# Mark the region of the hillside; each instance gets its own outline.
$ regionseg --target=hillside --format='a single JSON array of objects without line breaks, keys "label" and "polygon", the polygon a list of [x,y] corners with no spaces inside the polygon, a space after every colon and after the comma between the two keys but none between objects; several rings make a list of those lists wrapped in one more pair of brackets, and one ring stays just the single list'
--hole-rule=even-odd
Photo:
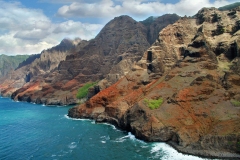
[{"label": "hillside", "polygon": [[[153,22],[156,27],[149,28],[128,16],[121,16],[115,18],[105,25],[105,26],[95,38],[89,41],[82,41],[70,50],[68,50],[64,56],[55,63],[52,62],[60,56],[53,56],[53,53],[47,50],[42,52],[40,58],[34,61],[27,67],[22,67],[17,70],[14,75],[19,75],[23,73],[22,78],[11,75],[11,81],[8,77],[5,82],[0,87],[2,90],[2,95],[10,95],[14,100],[42,103],[49,105],[61,105],[76,104],[78,101],[76,97],[77,91],[83,84],[90,81],[95,82],[105,79],[102,85],[102,89],[107,87],[125,75],[129,71],[131,64],[141,59],[142,55],[146,49],[150,47],[150,42],[148,39],[148,33],[158,32],[169,24],[173,23],[180,18],[176,15],[169,15],[164,16],[165,20],[161,20],[157,22]],[[112,74],[111,70],[115,68],[122,68],[122,70],[118,70]],[[64,53],[59,51],[56,53]],[[159,19],[163,19],[160,16]]]},{"label": "hillside", "polygon": [[221,11],[224,11],[233,9],[240,6],[240,2],[237,2],[235,3],[221,7],[217,8]]},{"label": "hillside", "polygon": [[[39,80],[39,76],[40,78],[44,78],[43,76],[46,74],[51,72],[57,68],[59,63],[64,60],[65,60],[66,56],[70,54],[76,50],[73,49],[77,49],[78,44],[82,41],[79,39],[71,40],[67,39],[63,39],[60,44],[56,46],[46,50],[42,51],[41,54],[32,55],[27,59],[21,63],[17,69],[3,77],[0,81],[0,88],[2,96],[11,96],[13,92],[27,84],[31,81]],[[83,41],[84,44],[86,42],[84,41]]]},{"label": "hillside", "polygon": [[239,55],[240,51],[240,29],[239,25],[240,13],[239,8],[228,11],[220,11],[214,8],[203,8],[192,18],[182,18],[172,25],[169,25],[160,32],[157,41],[143,53],[142,59],[132,65],[130,71],[123,77],[114,84],[98,93],[85,103],[70,109],[68,115],[74,118],[88,118],[96,120],[98,122],[107,122],[115,125],[120,128],[131,132],[141,139],[148,141],[162,141],[168,143],[181,152],[195,155],[220,158],[240,159],[240,94],[239,90],[240,84],[240,59]]},{"label": "hillside", "polygon": [[30,56],[28,55],[18,55],[14,56],[0,55],[0,77],[2,77],[6,75],[9,71],[16,69],[19,65],[19,64],[25,60]]}]

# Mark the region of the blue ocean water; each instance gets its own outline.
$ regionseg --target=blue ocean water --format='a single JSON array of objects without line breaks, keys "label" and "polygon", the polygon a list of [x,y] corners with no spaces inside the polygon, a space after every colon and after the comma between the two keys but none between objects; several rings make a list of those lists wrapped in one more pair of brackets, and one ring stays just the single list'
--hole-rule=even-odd
[{"label": "blue ocean water", "polygon": [[117,130],[114,126],[103,124],[96,124],[92,121],[88,120],[77,120],[67,117],[67,112],[70,107],[50,107],[28,103],[20,102],[15,102],[7,98],[0,98],[0,160],[43,160],[47,159],[52,160],[114,160],[151,160],[155,159],[168,160],[180,160],[185,159],[187,160],[202,159],[197,157],[180,154],[165,143],[147,143],[136,139],[132,134],[122,131]]}]

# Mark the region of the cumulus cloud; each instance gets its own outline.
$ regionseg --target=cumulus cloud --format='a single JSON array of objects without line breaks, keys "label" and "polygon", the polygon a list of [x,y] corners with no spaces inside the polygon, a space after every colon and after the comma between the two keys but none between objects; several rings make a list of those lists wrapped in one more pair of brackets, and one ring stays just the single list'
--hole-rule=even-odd
[{"label": "cumulus cloud", "polygon": [[[182,16],[187,15],[191,16],[195,14],[199,10],[204,7],[218,7],[229,4],[231,2],[228,0],[217,0],[213,1],[207,0],[181,0],[177,3],[174,4],[170,3],[161,3],[161,1],[157,0],[148,1],[144,0],[119,0],[117,4],[116,1],[110,0],[100,0],[102,1],[97,1],[89,3],[82,1],[78,2],[74,2],[69,5],[65,5],[60,8],[57,13],[58,16],[67,17],[108,17],[112,18],[113,16],[117,16],[125,14],[136,17],[145,17],[151,15],[161,15],[165,13],[176,13]],[[235,1],[230,1],[233,2]]]},{"label": "cumulus cloud", "polygon": [[43,50],[51,47],[57,44],[64,38],[72,38],[79,37],[82,39],[90,39],[94,37],[98,31],[102,28],[102,24],[92,24],[77,22],[72,20],[68,20],[64,22],[57,23],[53,23],[41,10],[27,8],[21,5],[21,3],[15,2],[6,2],[0,0],[1,5],[0,8],[0,45],[0,54],[6,54],[10,55],[19,54],[28,54],[39,53]]},{"label": "cumulus cloud", "polygon": [[0,54],[29,54],[38,53],[59,43],[64,38],[72,38],[79,37],[82,39],[91,39],[96,35],[103,26],[102,24],[97,24],[83,23],[75,20],[75,21],[70,18],[82,18],[86,20],[90,17],[92,23],[96,18],[100,18],[105,22],[119,15],[129,15],[138,20],[142,20],[149,16],[158,16],[167,13],[176,13],[182,16],[187,15],[194,15],[197,11],[203,7],[218,7],[234,2],[234,0],[180,0],[176,3],[173,4],[168,1],[164,3],[160,0],[37,0],[41,3],[52,3],[48,5],[54,5],[57,3],[64,6],[59,8],[56,14],[60,17],[62,21],[57,23],[52,21],[51,19],[44,14],[42,10],[26,8],[20,2],[0,0],[0,45]]}]

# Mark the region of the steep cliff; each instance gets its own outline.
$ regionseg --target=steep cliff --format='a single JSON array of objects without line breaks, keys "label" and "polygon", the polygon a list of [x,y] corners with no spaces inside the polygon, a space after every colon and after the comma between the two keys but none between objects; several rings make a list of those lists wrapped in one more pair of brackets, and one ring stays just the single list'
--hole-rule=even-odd
[{"label": "steep cliff", "polygon": [[[118,64],[113,66],[109,73],[104,79],[99,82],[100,89],[104,89],[108,87],[116,82],[125,75],[131,70],[132,64],[136,63],[142,56],[142,53],[140,51],[136,56],[136,49],[138,48],[133,49],[131,48],[126,52],[125,52],[121,55],[118,58],[119,63]],[[167,14],[162,16],[156,17],[150,17],[143,21],[139,21],[145,26],[146,30],[146,39],[150,45],[154,43],[156,40],[158,36],[159,31],[160,31],[164,28],[170,24],[172,24],[177,21],[180,17],[178,15],[174,14]]]},{"label": "steep cliff", "polygon": [[1,80],[0,86],[1,94],[4,96],[11,96],[13,92],[27,84],[29,83],[27,82],[38,80],[38,78],[43,76],[43,75],[52,71],[56,68],[61,61],[65,60],[66,56],[70,54],[71,49],[75,48],[76,43],[78,43],[82,40],[78,39],[73,40],[75,41],[64,39],[60,44],[50,49],[42,51],[41,54],[32,55],[27,59],[21,63],[19,65],[15,70],[9,73],[3,78]]},{"label": "steep cliff", "polygon": [[158,37],[158,35],[159,31],[160,31],[168,25],[174,23],[181,17],[175,14],[165,14],[165,15],[157,17],[154,17],[152,16],[143,21],[139,21],[146,26],[148,30],[147,37],[148,41],[151,45],[155,42]]},{"label": "steep cliff", "polygon": [[[87,82],[91,81],[95,82],[106,78],[104,82],[101,86],[105,88],[116,81],[129,71],[130,68],[125,66],[129,66],[141,59],[142,55],[146,49],[150,47],[150,44],[148,40],[148,28],[141,23],[134,20],[128,16],[121,16],[113,19],[106,25],[96,37],[88,42],[81,41],[80,45],[76,46],[75,49],[68,54],[65,59],[63,58],[54,65],[48,55],[53,55],[43,51],[40,58],[32,63],[30,69],[35,68],[39,70],[34,69],[36,72],[28,72],[27,77],[28,83],[14,92],[12,95],[13,100],[28,101],[50,105],[64,105],[77,103],[76,93],[80,86]],[[154,25],[158,27],[153,30],[161,29],[170,23],[174,23],[172,19],[178,19],[177,15],[167,15],[170,17],[175,17],[170,20],[161,25],[160,21]],[[124,72],[116,70],[116,68],[123,68]],[[40,75],[34,73],[41,73]],[[114,67],[115,69],[113,74]]]},{"label": "steep cliff", "polygon": [[19,64],[25,60],[30,56],[28,55],[18,55],[14,56],[0,55],[0,78],[5,77],[3,76],[7,75],[8,72],[15,69],[19,66]]},{"label": "steep cliff", "polygon": [[239,93],[240,81],[239,67],[240,61],[239,53],[240,41],[240,32],[239,28],[240,8],[228,11],[220,11],[214,8],[203,8],[192,18],[182,18],[172,25],[168,26],[161,31],[157,40],[144,54],[140,61],[131,66],[131,70],[122,78],[114,84],[97,94],[84,104],[70,109],[68,115],[75,118],[89,118],[94,119],[98,122],[109,122],[121,128],[132,132],[139,138],[148,141],[162,141],[167,142],[173,146],[178,150],[185,153],[210,157],[221,157],[240,158],[240,91]]}]

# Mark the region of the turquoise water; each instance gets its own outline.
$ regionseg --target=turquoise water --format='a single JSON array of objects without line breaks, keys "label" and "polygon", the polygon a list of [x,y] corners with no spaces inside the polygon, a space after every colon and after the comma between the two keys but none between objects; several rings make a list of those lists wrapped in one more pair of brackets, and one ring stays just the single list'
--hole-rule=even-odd
[{"label": "turquoise water", "polygon": [[96,124],[92,121],[86,120],[78,120],[67,118],[66,113],[70,107],[50,107],[21,102],[15,102],[7,98],[0,98],[0,160],[29,160],[27,159],[40,160],[47,159],[52,160],[72,160],[76,159],[81,160],[110,160],[114,159],[121,160],[144,160],[161,159],[163,160],[202,159],[197,157],[184,155],[175,151],[175,150],[163,143],[146,143],[135,138],[132,134],[117,130],[113,125],[100,124]]}]

